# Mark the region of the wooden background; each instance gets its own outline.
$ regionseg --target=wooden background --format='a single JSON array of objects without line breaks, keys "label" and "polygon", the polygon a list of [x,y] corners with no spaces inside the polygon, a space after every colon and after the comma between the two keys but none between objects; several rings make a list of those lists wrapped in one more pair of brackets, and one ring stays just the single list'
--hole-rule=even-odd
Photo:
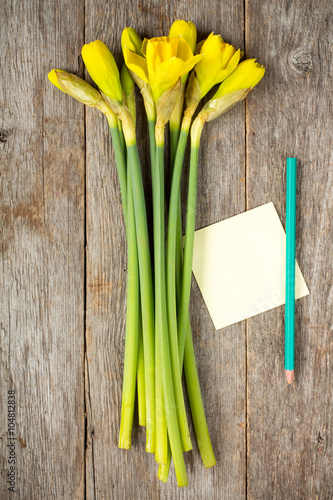
[{"label": "wooden background", "polygon": [[[329,499],[333,498],[332,359],[332,152],[330,143],[332,108],[332,4],[325,0],[197,0],[193,1],[25,0],[1,0],[0,94],[1,216],[1,296],[0,315],[1,349],[0,444],[1,452],[0,497],[27,499],[244,499]],[[83,44],[98,38],[106,42],[120,63],[120,38],[123,27],[134,26],[143,37],[166,35],[172,22],[179,17],[194,21],[201,39],[214,31],[268,68],[265,78],[244,103],[231,110],[225,117],[208,125],[203,137],[200,160],[197,229],[273,200],[282,221],[285,217],[285,157],[294,155],[299,159],[297,203],[297,257],[311,294],[296,303],[296,381],[288,388],[284,372],[284,307],[276,309],[216,333],[197,287],[193,281],[191,313],[199,372],[207,417],[218,466],[204,471],[197,446],[186,457],[190,486],[177,489],[173,468],[167,486],[158,481],[153,457],[144,452],[145,433],[135,425],[132,451],[117,450],[124,349],[126,274],[126,244],[116,169],[106,122],[96,110],[87,109],[50,85],[46,74],[54,67],[85,75],[80,52]],[[16,446],[17,474],[15,495],[7,492],[7,392],[16,389]],[[141,140],[143,168],[148,171],[146,144]],[[144,118],[139,121],[140,130],[147,133]]]}]

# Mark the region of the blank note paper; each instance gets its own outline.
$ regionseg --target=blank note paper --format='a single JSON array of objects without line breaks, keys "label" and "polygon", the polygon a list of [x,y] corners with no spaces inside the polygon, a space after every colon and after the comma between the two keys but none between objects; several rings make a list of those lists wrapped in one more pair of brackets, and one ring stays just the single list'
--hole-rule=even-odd
[{"label": "blank note paper", "polygon": [[[206,304],[216,329],[219,329],[284,304],[285,300],[285,249],[286,239],[284,230],[273,203],[269,203],[231,218],[212,225],[195,232],[193,263],[193,272]],[[295,292],[296,299],[308,295],[309,291],[296,261]]]}]

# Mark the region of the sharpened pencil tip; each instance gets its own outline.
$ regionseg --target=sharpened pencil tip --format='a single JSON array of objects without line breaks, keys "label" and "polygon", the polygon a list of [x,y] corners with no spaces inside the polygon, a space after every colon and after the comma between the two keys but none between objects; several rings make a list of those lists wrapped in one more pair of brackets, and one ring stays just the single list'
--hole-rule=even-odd
[{"label": "sharpened pencil tip", "polygon": [[291,385],[293,378],[294,374],[294,370],[285,370],[286,374],[287,381],[288,385]]}]

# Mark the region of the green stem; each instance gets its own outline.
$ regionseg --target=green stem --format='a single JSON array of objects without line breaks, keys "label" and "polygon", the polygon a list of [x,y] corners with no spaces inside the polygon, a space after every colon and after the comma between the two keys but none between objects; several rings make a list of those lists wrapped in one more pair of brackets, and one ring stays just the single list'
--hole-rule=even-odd
[{"label": "green stem", "polygon": [[[181,199],[180,188],[178,194],[177,218],[176,225],[176,259],[175,264],[176,276],[176,280],[177,288],[181,286],[180,279],[181,281],[182,263],[183,254],[182,237],[182,226],[181,203]],[[176,159],[176,155],[178,147],[178,143],[180,135],[180,126],[176,127],[175,123],[172,128],[170,124],[170,168],[171,180],[172,178]]]},{"label": "green stem", "polygon": [[[169,212],[167,240],[167,295],[168,315],[170,335],[178,337],[178,347],[180,343],[181,332],[178,328],[177,321],[177,305],[176,286],[175,271],[176,267],[177,231],[177,220],[179,208],[179,201],[180,183],[184,156],[188,134],[188,130],[182,128],[180,135],[174,167],[172,181],[170,197]],[[178,268],[177,276],[178,288],[180,285],[180,280],[181,270]],[[178,362],[180,367],[182,367],[182,358],[180,350],[178,356]]]},{"label": "green stem", "polygon": [[202,460],[205,468],[213,467],[216,463],[208,429],[202,397],[196,363],[192,336],[190,322],[188,322],[184,358],[184,365],[187,388],[191,409],[192,417],[195,429],[198,444]]},{"label": "green stem", "polygon": [[140,315],[139,319],[138,344],[138,351],[137,374],[137,384],[138,406],[138,418],[140,426],[146,426],[146,403],[145,382],[144,361],[143,342],[142,323],[141,312],[139,309]]},{"label": "green stem", "polygon": [[171,175],[172,175],[175,162],[176,154],[178,145],[180,130],[180,128],[171,128],[170,126],[170,165]]},{"label": "green stem", "polygon": [[[179,199],[179,187],[182,167],[187,137],[187,132],[182,130],[180,135],[173,175],[173,180],[170,201],[168,226],[167,255],[167,304],[171,353],[172,368],[174,377],[174,384],[178,415],[183,447],[184,451],[188,451],[192,448],[187,421],[181,381],[182,365],[179,359],[178,342],[177,315],[176,287],[175,276],[176,250],[176,244],[178,216],[180,208]],[[181,253],[179,259],[178,277],[181,271]]]},{"label": "green stem", "polygon": [[185,368],[185,372],[188,392],[197,439],[202,459],[205,467],[208,468],[214,466],[216,462],[213,451],[209,435],[203,404],[196,364],[192,337],[188,314],[192,273],[193,246],[194,242],[195,222],[197,190],[198,162],[198,154],[201,134],[204,122],[198,117],[192,125],[191,138],[191,152],[187,208],[186,228],[182,282],[178,321],[179,342],[184,342],[179,347],[181,364],[183,362],[184,350],[186,339]]},{"label": "green stem", "polygon": [[123,135],[122,131],[120,132],[118,127],[110,127],[110,132],[115,156],[120,188],[121,192],[121,197],[124,216],[125,224],[126,226],[127,216],[127,178],[126,159],[125,150],[121,138]]},{"label": "green stem", "polygon": [[[202,399],[197,371],[188,309],[189,297],[188,297],[187,307],[183,304],[183,310],[179,307],[179,320],[182,315],[182,323],[178,323],[178,333],[180,345],[179,358],[181,369],[185,360],[185,372],[188,392],[196,434],[202,459],[206,468],[213,466],[216,462],[210,440]],[[178,237],[176,230],[177,225],[176,221],[177,213],[176,205],[177,201],[177,195],[180,189],[180,181],[186,141],[188,133],[188,127],[183,123],[175,163],[170,198],[167,257],[168,297],[168,307],[171,315],[173,315],[175,300],[179,306],[181,303],[182,292],[180,284],[182,271],[179,276],[176,274],[176,289],[174,271],[176,255],[176,245],[175,241]],[[191,180],[189,190],[190,206],[192,197],[192,206],[194,200],[194,212],[192,212],[194,219],[190,220],[193,236],[194,233],[196,196],[197,161],[199,157],[191,155]],[[181,346],[182,336],[186,349],[186,355],[184,361],[184,351]],[[199,147],[199,140],[202,128],[196,126],[199,131],[199,137],[197,140],[197,147]],[[192,257],[191,255],[189,279],[191,280]],[[189,223],[187,220],[187,235],[189,231]],[[196,168],[193,173],[193,167],[196,163]],[[187,258],[187,269],[188,267],[188,256]],[[186,252],[189,253],[189,247]],[[195,193],[195,199],[193,199]]]},{"label": "green stem", "polygon": [[122,149],[126,154],[126,148],[124,136],[122,128],[122,124],[120,119],[116,119],[118,120],[118,127],[120,140]]},{"label": "green stem", "polygon": [[160,464],[158,469],[158,473],[157,476],[162,482],[167,483],[171,462],[171,453],[169,441],[168,440],[167,447],[167,459],[165,464]]},{"label": "green stem", "polygon": [[[188,484],[178,420],[177,415],[177,410],[173,380],[173,374],[170,356],[170,348],[168,328],[165,286],[165,267],[164,214],[164,144],[161,139],[157,141],[156,156],[156,166],[155,170],[156,178],[153,184],[153,200],[154,208],[153,212],[154,224],[155,279],[156,299],[155,298],[156,316],[156,332],[159,338],[160,358],[161,363],[160,365],[162,381],[164,403],[167,423],[167,427],[171,451],[173,457],[177,480],[179,486],[185,486]],[[177,361],[178,370],[179,365]]]},{"label": "green stem", "polygon": [[151,168],[151,169],[155,168],[156,149],[155,130],[156,120],[148,120],[149,141],[150,147]]},{"label": "green stem", "polygon": [[146,400],[146,419],[147,431],[146,450],[151,453],[155,452],[156,423],[155,414],[155,357],[154,334],[154,309],[153,286],[147,220],[144,193],[139,159],[136,142],[133,139],[127,143],[128,166],[131,175],[134,205],[138,253],[140,282],[143,336]]},{"label": "green stem", "polygon": [[[175,124],[170,125],[170,151],[171,173],[172,183],[170,199],[167,238],[167,297],[169,328],[173,329],[177,329],[177,323],[176,292],[180,294],[182,269],[182,234],[181,213],[180,184],[183,162],[188,134],[188,127],[180,132],[178,118]],[[167,454],[167,463],[159,466],[158,477],[161,481],[167,483],[171,460],[171,453]],[[180,373],[182,373],[182,364],[180,364]],[[176,200],[178,196],[177,208],[176,206]]]},{"label": "green stem", "polygon": [[160,352],[161,354],[160,342],[160,338],[156,333],[155,348],[155,395],[156,417],[156,433],[155,456],[156,463],[165,464],[167,461],[167,449],[168,451],[167,442],[168,438],[167,429],[167,425],[163,395]]},{"label": "green stem", "polygon": [[136,237],[133,208],[133,197],[127,194],[132,192],[127,184],[131,179],[127,179],[126,154],[122,129],[117,126],[116,127],[110,126],[110,131],[115,155],[121,194],[124,217],[127,237],[128,259],[127,292],[126,327],[125,344],[125,353],[123,379],[123,389],[120,430],[119,437],[119,447],[127,449],[131,447],[131,435],[133,423],[133,418],[135,398],[135,372],[137,361],[137,347],[139,330],[141,330],[141,319],[139,315],[139,295],[138,272]]},{"label": "green stem", "polygon": [[[167,427],[162,387],[160,363],[161,363],[160,356],[159,337],[157,333],[157,318],[155,315],[155,396],[156,418],[156,433],[155,456],[156,463],[165,463],[167,460]],[[156,194],[159,189],[158,181],[158,177],[156,173],[156,151],[155,128],[156,120],[150,119],[148,123],[150,150],[151,164],[151,172],[153,199],[153,203],[156,203]],[[156,270],[157,263],[156,260],[157,256],[156,252],[154,250],[154,265]],[[157,302],[157,288],[155,285],[155,305]],[[155,237],[154,239],[154,246],[155,244]]]},{"label": "green stem", "polygon": [[127,298],[126,321],[125,356],[124,365],[121,417],[119,440],[118,447],[127,449],[131,448],[131,438],[135,398],[135,393],[137,366],[138,348],[138,335],[140,315],[139,310],[140,305],[139,288],[138,259],[137,252],[135,222],[131,180],[130,172],[128,170],[127,181],[127,247],[128,251],[127,268]]},{"label": "green stem", "polygon": [[183,361],[186,335],[187,331],[188,315],[190,293],[192,272],[192,264],[195,224],[197,189],[198,161],[198,147],[191,145],[190,169],[189,178],[187,206],[186,227],[184,251],[183,271],[182,280],[182,285],[180,299],[180,304],[178,318],[179,359],[181,363]]}]

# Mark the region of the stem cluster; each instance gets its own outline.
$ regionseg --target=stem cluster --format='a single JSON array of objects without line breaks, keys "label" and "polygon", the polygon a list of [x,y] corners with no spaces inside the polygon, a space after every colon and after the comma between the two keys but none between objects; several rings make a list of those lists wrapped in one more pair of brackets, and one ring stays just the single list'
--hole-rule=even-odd
[{"label": "stem cluster", "polygon": [[[117,163],[124,165],[120,154],[127,157],[126,188],[122,189],[128,246],[127,317],[121,421],[119,439],[119,448],[130,448],[136,385],[137,384],[139,424],[145,426],[147,435],[146,450],[155,454],[156,461],[159,465],[158,476],[161,481],[167,482],[172,457],[178,484],[185,487],[188,483],[184,453],[192,449],[192,445],[185,406],[182,381],[182,373],[184,369],[193,422],[202,459],[205,467],[212,467],[216,463],[209,435],[198,378],[189,315],[189,303],[195,218],[196,192],[199,141],[202,128],[196,126],[193,130],[200,130],[199,136],[192,139],[185,245],[183,254],[180,189],[182,168],[192,116],[185,116],[181,125],[181,114],[172,120],[170,150],[172,179],[167,230],[167,245],[165,240],[164,129],[158,116],[148,115],[153,206],[153,258],[151,260],[145,202],[139,158],[133,125],[127,116],[122,122],[126,148],[122,149],[120,141],[113,140]],[[120,186],[125,173],[119,169]],[[115,130],[112,130],[112,137],[116,136]]]}]

